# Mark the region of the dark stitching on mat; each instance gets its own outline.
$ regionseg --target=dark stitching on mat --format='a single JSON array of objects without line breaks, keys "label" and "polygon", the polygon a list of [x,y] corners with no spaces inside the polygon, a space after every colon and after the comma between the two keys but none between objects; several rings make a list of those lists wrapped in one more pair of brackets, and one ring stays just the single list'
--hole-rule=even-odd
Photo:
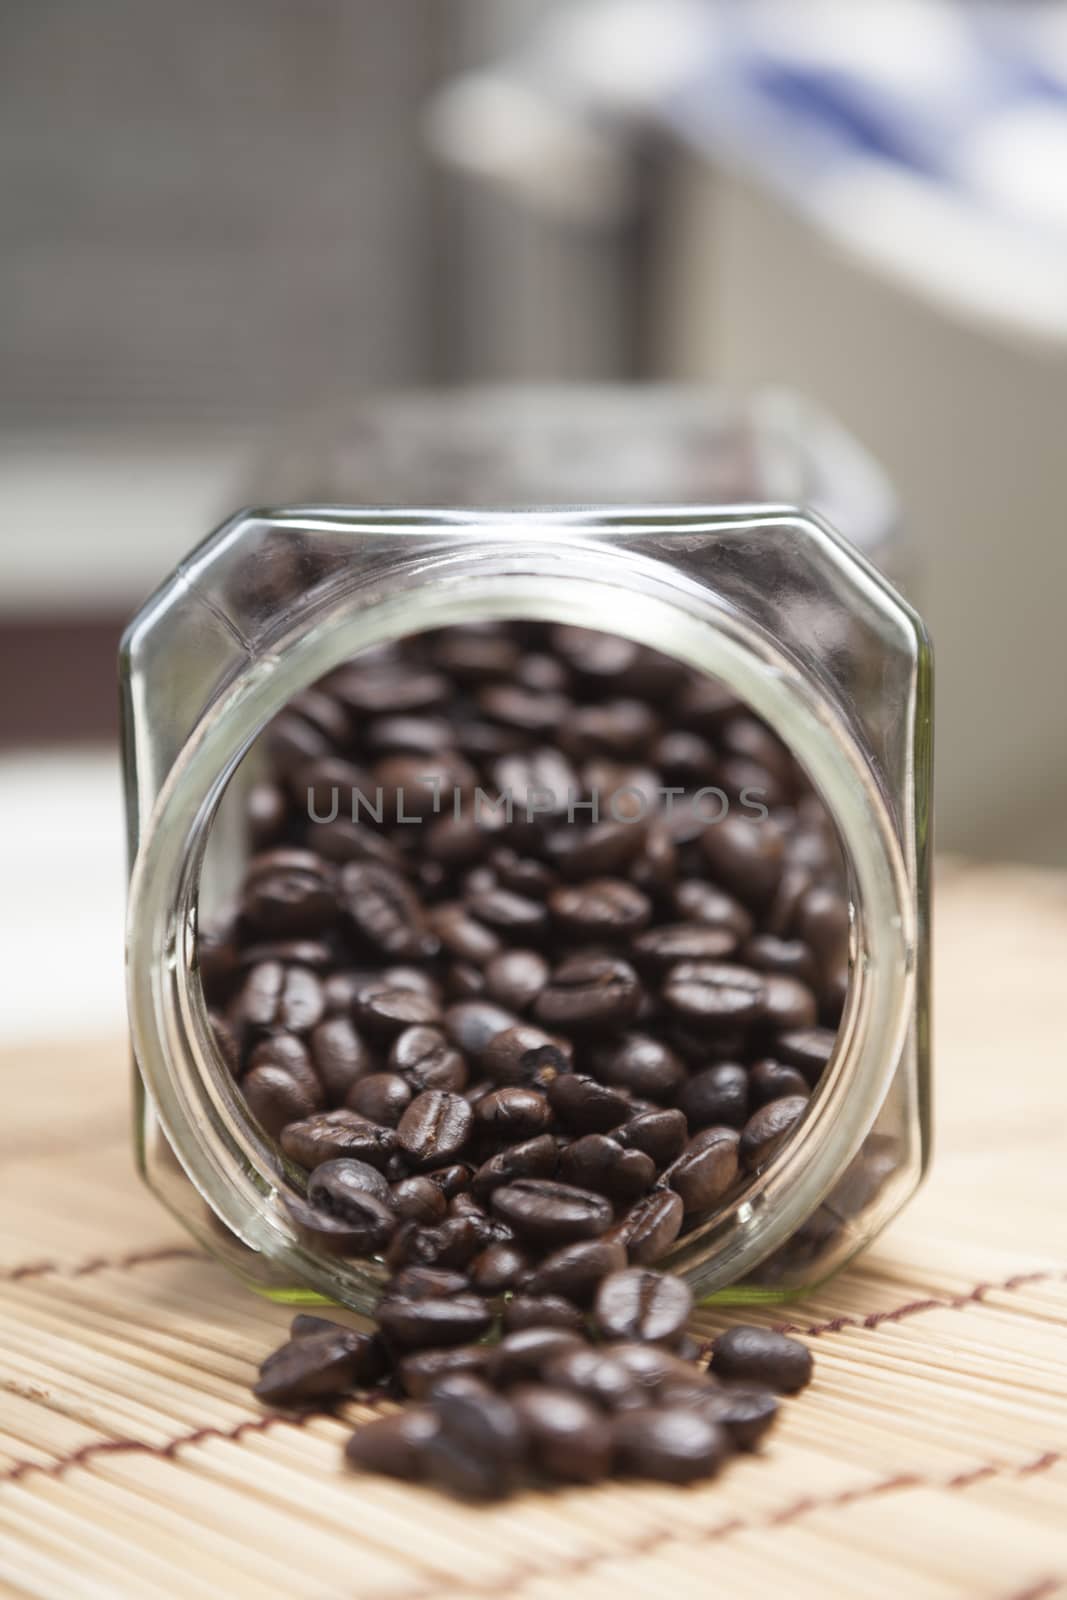
[{"label": "dark stitching on mat", "polygon": [[47,1260],[25,1263],[0,1270],[0,1282],[18,1282],[55,1275],[78,1277],[90,1275],[107,1270],[127,1270],[148,1264],[176,1259],[210,1259],[204,1253],[191,1247],[177,1245],[132,1252],[116,1257],[93,1257],[79,1262],[67,1263]]},{"label": "dark stitching on mat", "polygon": [[[205,1425],[175,1437],[162,1445],[130,1438],[92,1440],[73,1451],[50,1462],[22,1460],[0,1471],[0,1482],[15,1482],[36,1472],[56,1480],[72,1467],[84,1465],[99,1455],[126,1453],[148,1455],[159,1459],[174,1460],[184,1448],[214,1439],[229,1442],[239,1441],[248,1434],[264,1433],[279,1423],[301,1428],[311,1421],[337,1416],[337,1411],[328,1407],[290,1413],[273,1412],[245,1420],[229,1429]],[[355,1397],[364,1408],[377,1409],[381,1402],[376,1396]]]},{"label": "dark stitching on mat", "polygon": [[[687,1529],[676,1524],[651,1529],[634,1542],[580,1556],[547,1569],[524,1566],[490,1580],[475,1581],[457,1576],[447,1587],[437,1584],[405,1590],[399,1600],[446,1600],[459,1589],[465,1593],[506,1594],[513,1600],[529,1582],[550,1576],[555,1580],[580,1577],[596,1567],[626,1557],[649,1555],[672,1543],[707,1545],[744,1532],[788,1524],[814,1512],[850,1506],[891,1492],[920,1488],[962,1490],[977,1482],[1007,1476],[1025,1476],[1050,1468],[1062,1459],[1060,1452],[1050,1451],[1017,1467],[990,1463],[946,1480],[927,1475],[904,1473],[822,1497],[808,1497],[791,1502],[778,1511],[758,1519],[733,1518],[704,1529]],[[1049,1589],[1039,1585],[1035,1590],[1012,1596],[1010,1600],[1045,1600]]]}]

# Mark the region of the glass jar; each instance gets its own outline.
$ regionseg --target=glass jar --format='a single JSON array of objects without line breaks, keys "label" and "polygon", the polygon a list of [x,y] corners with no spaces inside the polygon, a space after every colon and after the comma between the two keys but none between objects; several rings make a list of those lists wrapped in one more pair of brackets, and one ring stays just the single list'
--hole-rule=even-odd
[{"label": "glass jar", "polygon": [[811,510],[787,506],[513,512],[361,510],[326,505],[240,513],[197,548],[139,614],[124,638],[121,663],[131,879],[127,953],[139,1168],[150,1188],[199,1239],[256,1287],[289,1302],[328,1298],[368,1313],[379,1295],[382,1265],[323,1256],[301,1244],[281,1196],[300,1191],[301,1176],[251,1116],[213,1040],[198,973],[197,932],[205,859],[213,860],[212,885],[239,866],[245,852],[232,778],[259,733],[293,696],[362,650],[427,629],[478,620],[541,620],[610,630],[716,677],[770,725],[801,763],[836,825],[847,864],[851,905],[850,982],[836,1047],[808,1115],[782,1151],[734,1200],[682,1237],[661,1264],[685,1273],[698,1297],[776,1298],[801,1292],[840,1266],[881,1229],[919,1183],[927,1160],[929,1019],[927,898],[931,756],[931,658],[923,624],[871,564]]}]

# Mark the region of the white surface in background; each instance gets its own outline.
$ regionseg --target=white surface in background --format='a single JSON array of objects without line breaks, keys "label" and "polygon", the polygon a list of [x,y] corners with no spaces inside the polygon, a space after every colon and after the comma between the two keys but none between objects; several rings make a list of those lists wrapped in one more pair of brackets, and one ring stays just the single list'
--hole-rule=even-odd
[{"label": "white surface in background", "polygon": [[4,912],[0,924],[0,1044],[47,1038],[73,1041],[120,1033],[124,1027],[123,946],[125,887],[125,841],[118,753],[110,748],[80,752],[14,754],[0,758],[0,862]]}]

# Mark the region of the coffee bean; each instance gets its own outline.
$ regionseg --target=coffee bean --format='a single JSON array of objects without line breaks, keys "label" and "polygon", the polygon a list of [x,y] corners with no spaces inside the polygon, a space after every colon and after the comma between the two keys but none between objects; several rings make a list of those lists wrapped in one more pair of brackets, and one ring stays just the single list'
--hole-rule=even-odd
[{"label": "coffee bean", "polygon": [[428,1479],[441,1487],[466,1498],[497,1499],[509,1494],[526,1459],[526,1431],[515,1408],[501,1396],[488,1392],[442,1393],[434,1404],[440,1426],[421,1451]]},{"label": "coffee bean", "polygon": [[559,1041],[531,1024],[522,1023],[502,1030],[493,1037],[482,1053],[480,1065],[488,1077],[502,1085],[523,1085],[547,1088],[560,1074],[570,1072],[569,1061]]},{"label": "coffee bean", "polygon": [[289,1193],[283,1197],[284,1208],[300,1243],[314,1253],[340,1257],[360,1256],[376,1250],[374,1239],[387,1237],[397,1224],[391,1209],[367,1195],[364,1215],[353,1223],[334,1216]]},{"label": "coffee bean", "polygon": [[[627,1341],[611,1342],[602,1347],[605,1352],[625,1367],[642,1396],[642,1403],[656,1403],[668,1383],[693,1380],[698,1375],[694,1367],[675,1353],[660,1346]],[[705,1375],[699,1375],[710,1392],[717,1384]]]},{"label": "coffee bean", "polygon": [[325,1162],[343,1158],[356,1159],[382,1171],[397,1148],[396,1134],[393,1130],[370,1123],[353,1111],[321,1113],[288,1123],[281,1131],[280,1143],[288,1156],[310,1170]]},{"label": "coffee bean", "polygon": [[389,1065],[392,1071],[403,1074],[415,1092],[437,1090],[458,1093],[467,1085],[468,1071],[464,1058],[449,1042],[441,1029],[417,1025],[406,1029],[393,1040],[389,1052]]},{"label": "coffee bean", "polygon": [[298,1082],[283,1066],[264,1063],[245,1074],[241,1087],[250,1112],[271,1138],[278,1138],[288,1124],[308,1118],[322,1102],[321,1092],[317,1097],[304,1081]]},{"label": "coffee bean", "polygon": [[552,1120],[552,1111],[544,1095],[533,1089],[519,1086],[508,1086],[493,1091],[479,1099],[476,1109],[476,1119],[479,1125],[496,1136],[510,1140],[526,1141],[541,1133]]},{"label": "coffee bean", "polygon": [[474,1117],[469,1103],[461,1096],[441,1091],[426,1091],[414,1099],[401,1117],[397,1130],[399,1145],[405,1154],[419,1166],[425,1168],[449,1164],[463,1151],[473,1133]]},{"label": "coffee bean", "polygon": [[756,1062],[749,1070],[748,1078],[751,1099],[754,1105],[758,1107],[788,1096],[808,1095],[808,1086],[802,1074],[793,1068],[768,1058]]},{"label": "coffee bean", "polygon": [[549,969],[547,961],[535,951],[520,949],[500,953],[490,960],[485,970],[487,992],[491,998],[515,1012],[520,1013],[531,1007],[548,981]]},{"label": "coffee bean", "polygon": [[612,1340],[631,1340],[648,1343],[672,1343],[684,1329],[692,1310],[692,1295],[687,1286],[679,1279],[643,1268],[631,1268],[614,1273],[603,1280],[597,1292],[594,1307],[594,1318],[597,1329],[604,1338]]},{"label": "coffee bean", "polygon": [[614,1422],[614,1438],[619,1468],[631,1475],[679,1484],[714,1476],[731,1450],[725,1430],[698,1413],[688,1409],[641,1408],[621,1412]]},{"label": "coffee bean", "polygon": [[613,1232],[626,1249],[628,1259],[632,1264],[647,1265],[661,1257],[680,1233],[685,1209],[680,1196],[671,1190],[657,1189],[636,1202],[623,1217]]},{"label": "coffee bean", "polygon": [[628,1119],[631,1109],[630,1102],[624,1093],[599,1083],[593,1078],[578,1074],[567,1074],[557,1078],[548,1086],[547,1097],[550,1105],[562,1124],[576,1133],[607,1132],[619,1126]]},{"label": "coffee bean", "polygon": [[312,853],[294,852],[274,852],[299,859],[306,855],[307,863],[262,867],[257,871],[255,857],[246,874],[245,887],[241,902],[241,916],[245,926],[263,939],[299,939],[319,934],[331,927],[339,912],[331,873],[323,873],[327,864]]},{"label": "coffee bean", "polygon": [[516,685],[500,684],[483,689],[478,696],[479,707],[489,718],[526,733],[548,733],[556,729],[569,717],[571,710],[570,702],[562,695],[528,690]]},{"label": "coffee bean", "polygon": [[521,1293],[510,1296],[502,1314],[502,1328],[509,1333],[535,1327],[563,1329],[575,1333],[583,1333],[585,1329],[585,1318],[581,1310],[569,1301],[559,1296],[535,1296]]},{"label": "coffee bean", "polygon": [[768,904],[777,889],[784,862],[785,846],[782,831],[772,819],[755,820],[742,816],[729,815],[707,827],[702,837],[703,852],[716,882],[751,908],[757,909]]},{"label": "coffee bean", "polygon": [[445,1196],[446,1200],[450,1200],[458,1194],[466,1190],[470,1184],[473,1176],[472,1168],[464,1163],[453,1163],[429,1170],[425,1175],[441,1189]]},{"label": "coffee bean", "polygon": [[546,1179],[521,1179],[492,1192],[492,1212],[513,1227],[520,1236],[545,1247],[596,1236],[606,1231],[612,1221],[612,1208],[603,1197],[590,1191]]},{"label": "coffee bean", "polygon": [[345,1458],[350,1465],[374,1473],[408,1481],[418,1481],[425,1475],[424,1452],[429,1442],[438,1433],[440,1425],[436,1411],[427,1406],[411,1406],[396,1414],[379,1418],[362,1425],[349,1439],[345,1448]]},{"label": "coffee bean", "polygon": [[498,1034],[515,1026],[518,1020],[515,1015],[499,1006],[486,1001],[473,1000],[452,1005],[444,1012],[443,1025],[448,1038],[466,1056],[479,1058]]},{"label": "coffee bean", "polygon": [[632,942],[631,949],[636,964],[657,973],[667,973],[680,962],[719,962],[736,950],[738,939],[730,928],[693,922],[660,925],[638,935]]},{"label": "coffee bean", "polygon": [[514,1289],[519,1280],[528,1270],[527,1258],[512,1244],[496,1243],[490,1245],[472,1260],[469,1271],[472,1285],[479,1294],[492,1296]]},{"label": "coffee bean", "polygon": [[674,892],[674,905],[678,914],[688,921],[730,931],[740,943],[749,938],[754,928],[753,917],[737,899],[702,878],[688,878],[679,882]]},{"label": "coffee bean", "polygon": [[308,1042],[312,1062],[330,1103],[336,1106],[344,1103],[354,1084],[374,1070],[374,1062],[368,1047],[347,1016],[328,1016],[311,1031]]},{"label": "coffee bean", "polygon": [[775,1042],[774,1053],[784,1064],[796,1067],[803,1075],[810,1086],[814,1086],[832,1057],[836,1040],[835,1030],[819,1027],[810,1027],[789,1030],[778,1035]]},{"label": "coffee bean", "polygon": [[750,969],[730,964],[699,961],[685,961],[673,966],[666,976],[662,993],[666,1006],[689,1025],[712,1034],[753,1023],[765,1013],[767,979]]},{"label": "coffee bean", "polygon": [[682,1155],[670,1166],[664,1176],[667,1183],[681,1197],[686,1213],[693,1214],[710,1210],[729,1190],[737,1177],[738,1167],[738,1136],[734,1130],[726,1127],[707,1128],[690,1141]]},{"label": "coffee bean", "polygon": [[471,1286],[469,1278],[466,1274],[447,1269],[413,1265],[397,1271],[389,1281],[389,1297],[419,1300],[435,1298],[447,1298],[467,1292]]},{"label": "coffee bean", "polygon": [[559,1296],[581,1307],[590,1306],[598,1284],[604,1276],[625,1266],[627,1253],[619,1241],[595,1238],[570,1244],[550,1253],[532,1272],[523,1292],[536,1297]]},{"label": "coffee bean", "polygon": [[566,1389],[536,1384],[525,1384],[514,1387],[509,1396],[525,1427],[534,1465],[552,1479],[588,1484],[600,1481],[610,1473],[614,1449],[611,1425],[598,1408],[579,1395]]},{"label": "coffee bean", "polygon": [[369,1187],[369,1174],[375,1170],[362,1162],[341,1160],[321,1164],[313,1171],[308,1187],[308,1199],[315,1209],[347,1226],[353,1238],[359,1237],[363,1242],[357,1246],[357,1253],[375,1254],[385,1247],[396,1228],[397,1217],[387,1197]]},{"label": "coffee bean", "polygon": [[683,1062],[659,1039],[642,1033],[628,1033],[610,1045],[597,1048],[593,1054],[596,1076],[603,1083],[626,1089],[632,1094],[655,1101],[670,1101],[686,1077]]},{"label": "coffee bean", "polygon": [[603,1134],[589,1134],[577,1139],[562,1150],[559,1161],[559,1176],[563,1182],[594,1190],[622,1203],[630,1202],[651,1188],[656,1176],[656,1167],[650,1157],[639,1150],[625,1148],[613,1138]]},{"label": "coffee bean", "polygon": [[574,1392],[606,1410],[617,1411],[640,1404],[640,1391],[626,1366],[602,1350],[576,1340],[573,1347],[562,1350],[544,1364],[540,1376],[547,1385]]},{"label": "coffee bean", "polygon": [[740,1159],[745,1169],[752,1172],[759,1171],[776,1155],[806,1112],[808,1105],[808,1096],[800,1095],[776,1099],[757,1110],[745,1124],[740,1141]]},{"label": "coffee bean", "polygon": [[429,1395],[442,1380],[461,1373],[466,1375],[479,1376],[485,1373],[490,1353],[488,1345],[467,1345],[418,1351],[401,1359],[398,1366],[398,1373],[401,1385],[407,1395],[420,1399]]},{"label": "coffee bean", "polygon": [[622,938],[637,932],[646,926],[652,916],[652,906],[647,896],[634,886],[621,879],[602,878],[589,880],[578,885],[566,885],[552,891],[548,900],[549,909],[557,925],[568,935],[585,938]]},{"label": "coffee bean", "polygon": [[646,830],[641,822],[601,821],[582,831],[573,825],[552,836],[552,855],[562,874],[569,879],[582,880],[607,876],[627,870],[642,852]]},{"label": "coffee bean", "polygon": [[771,934],[758,934],[749,939],[740,950],[741,963],[763,973],[774,973],[794,978],[810,988],[817,982],[818,974],[812,953],[802,941],[777,937]]},{"label": "coffee bean", "polygon": [[766,974],[765,979],[764,1012],[761,1020],[765,1026],[778,1030],[811,1027],[817,1022],[818,1007],[814,993],[797,979],[781,974]]},{"label": "coffee bean", "polygon": [[288,966],[276,961],[265,961],[251,968],[243,986],[234,1003],[233,1014],[237,1022],[255,1030],[280,1029],[299,1034],[307,1033],[320,1021],[325,1009],[323,985],[312,971],[298,966]]},{"label": "coffee bean", "polygon": [[378,1374],[372,1350],[374,1343],[372,1335],[335,1325],[327,1329],[290,1340],[265,1360],[253,1391],[258,1399],[272,1405],[297,1406],[336,1398],[351,1391],[370,1372]]},{"label": "coffee bean", "polygon": [[804,895],[800,902],[796,916],[796,932],[812,952],[822,974],[826,975],[847,964],[849,947],[850,921],[848,901],[844,895],[826,886],[814,885]]},{"label": "coffee bean", "polygon": [[684,1114],[677,1109],[660,1110],[656,1109],[634,1116],[615,1131],[615,1138],[624,1145],[642,1151],[650,1157],[658,1169],[664,1168],[679,1155],[686,1141],[688,1126]]},{"label": "coffee bean", "polygon": [[779,1411],[779,1403],[774,1393],[766,1387],[730,1382],[713,1389],[699,1401],[700,1413],[724,1429],[736,1450],[753,1450],[774,1421]]},{"label": "coffee bean", "polygon": [[460,961],[478,966],[486,965],[501,949],[501,939],[491,928],[468,913],[461,904],[449,903],[434,908],[427,916],[427,926],[438,939],[443,949]]},{"label": "coffee bean", "polygon": [[413,1097],[413,1091],[405,1078],[396,1073],[381,1072],[371,1074],[359,1080],[350,1091],[347,1104],[354,1110],[374,1122],[395,1127]]},{"label": "coffee bean", "polygon": [[545,863],[532,856],[522,856],[508,846],[501,846],[494,849],[490,857],[490,865],[500,885],[504,888],[531,899],[544,899],[556,883],[555,876]]},{"label": "coffee bean", "polygon": [[487,1371],[489,1380],[500,1387],[537,1378],[549,1363],[561,1354],[587,1348],[583,1339],[574,1330],[551,1325],[532,1325],[505,1334],[490,1356]]},{"label": "coffee bean", "polygon": [[678,1096],[679,1108],[685,1115],[691,1129],[699,1129],[713,1124],[734,1127],[743,1126],[748,1110],[748,1074],[742,1066],[729,1062],[720,1062],[694,1074],[683,1086]]},{"label": "coffee bean", "polygon": [[412,890],[399,873],[377,863],[352,861],[342,868],[339,885],[340,901],[357,936],[373,951],[393,958],[416,959],[427,952],[427,936],[419,904]]},{"label": "coffee bean", "polygon": [[472,1184],[474,1194],[480,1199],[486,1200],[493,1190],[521,1178],[550,1178],[556,1174],[558,1163],[558,1153],[555,1139],[546,1133],[516,1145],[510,1145],[489,1158],[474,1174]]},{"label": "coffee bean", "polygon": [[398,1217],[403,1220],[412,1220],[423,1226],[432,1225],[445,1217],[447,1203],[441,1189],[426,1176],[412,1176],[393,1184],[390,1191],[390,1202]]},{"label": "coffee bean", "polygon": [[390,1297],[380,1302],[376,1314],[381,1327],[390,1341],[404,1350],[456,1345],[476,1340],[487,1332],[493,1318],[487,1302],[479,1297],[467,1294],[444,1298],[431,1298],[420,1300]]},{"label": "coffee bean", "polygon": [[813,1361],[809,1350],[797,1340],[771,1329],[738,1324],[715,1338],[708,1367],[711,1373],[728,1382],[763,1385],[778,1393],[793,1393],[811,1381]]},{"label": "coffee bean", "polygon": [[395,986],[381,980],[361,988],[355,999],[354,1010],[357,1021],[376,1036],[394,1037],[413,1026],[432,1025],[440,1021],[439,1007],[433,998],[412,988]]}]

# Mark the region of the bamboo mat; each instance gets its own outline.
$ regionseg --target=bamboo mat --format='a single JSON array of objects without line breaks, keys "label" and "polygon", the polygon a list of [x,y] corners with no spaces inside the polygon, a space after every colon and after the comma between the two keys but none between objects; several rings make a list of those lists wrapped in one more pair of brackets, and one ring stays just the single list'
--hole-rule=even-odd
[{"label": "bamboo mat", "polygon": [[[247,1390],[253,1367],[284,1330],[288,1313],[255,1298],[194,1249],[136,1182],[128,1153],[124,1046],[7,1053],[3,1069],[0,1188],[0,1593],[60,1600],[481,1600],[492,1595],[538,1600],[713,1596],[1027,1600],[1067,1593],[1067,879],[1013,870],[944,869],[936,920],[937,1155],[928,1187],[860,1263],[808,1301],[765,1314],[802,1330],[818,1357],[813,1387],[791,1403],[761,1458],[737,1460],[716,1483],[684,1490],[629,1484],[525,1497],[495,1509],[470,1510],[417,1488],[345,1474],[339,1445],[368,1407],[297,1423],[264,1415]],[[699,1317],[704,1334],[732,1319],[728,1313]]]}]

